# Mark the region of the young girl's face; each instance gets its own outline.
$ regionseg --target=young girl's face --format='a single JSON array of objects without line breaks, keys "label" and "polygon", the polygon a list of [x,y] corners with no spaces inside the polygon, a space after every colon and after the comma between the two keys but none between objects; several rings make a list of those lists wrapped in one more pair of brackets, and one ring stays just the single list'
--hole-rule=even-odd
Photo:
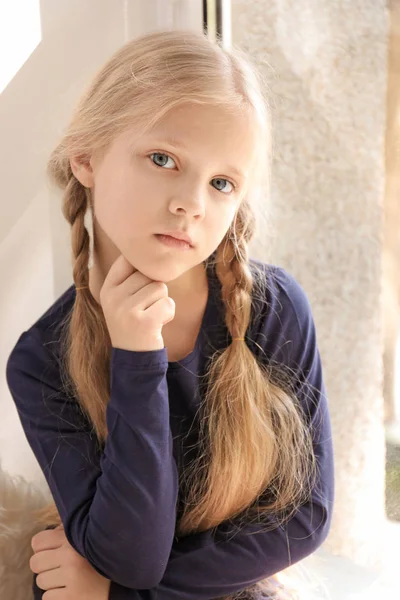
[{"label": "young girl's face", "polygon": [[[121,252],[133,266],[152,279],[166,282],[174,280],[202,263],[218,246],[230,226],[251,177],[252,165],[256,150],[256,129],[250,118],[243,115],[234,118],[221,108],[185,104],[170,111],[157,126],[139,138],[132,129],[117,137],[105,155],[97,159],[93,156],[85,173],[75,173],[81,181],[94,192],[95,217],[94,222],[96,243],[108,268]],[[192,239],[193,246],[188,251],[164,245],[155,235],[183,229]]]}]

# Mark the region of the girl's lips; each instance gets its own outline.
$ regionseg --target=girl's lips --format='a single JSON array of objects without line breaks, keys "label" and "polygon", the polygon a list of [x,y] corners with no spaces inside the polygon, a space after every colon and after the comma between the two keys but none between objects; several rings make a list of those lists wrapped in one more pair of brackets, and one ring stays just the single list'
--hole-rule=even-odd
[{"label": "girl's lips", "polygon": [[168,232],[161,232],[156,235],[163,235],[168,236],[174,238],[178,240],[184,241],[193,247],[194,245],[193,241],[190,236],[189,234],[182,230],[171,230]]},{"label": "girl's lips", "polygon": [[171,236],[162,234],[155,234],[155,237],[162,243],[167,246],[183,250],[188,250],[192,249],[192,247],[188,242],[181,240],[179,240]]}]

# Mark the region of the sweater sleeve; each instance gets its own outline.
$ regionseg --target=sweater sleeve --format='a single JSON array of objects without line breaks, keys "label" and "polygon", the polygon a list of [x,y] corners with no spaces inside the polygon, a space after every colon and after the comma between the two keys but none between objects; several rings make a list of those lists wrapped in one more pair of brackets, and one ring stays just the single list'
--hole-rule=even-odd
[{"label": "sweater sleeve", "polygon": [[100,574],[128,588],[147,589],[158,584],[164,573],[174,538],[178,489],[178,472],[173,453],[166,374],[168,364],[165,349],[147,352],[134,352],[112,347],[110,399],[106,409],[108,436],[102,448],[76,400],[63,391],[58,365],[35,329],[21,335],[9,357],[6,368],[7,382],[28,442],[44,474],[61,517],[67,539],[77,552],[87,559]]},{"label": "sweater sleeve", "polygon": [[109,600],[207,600],[236,593],[261,580],[271,576],[313,553],[325,540],[330,529],[334,496],[334,470],[332,436],[328,404],[314,322],[308,300],[303,290],[294,278],[282,269],[278,269],[274,276],[280,292],[277,296],[278,302],[273,301],[264,315],[257,339],[267,349],[266,340],[274,339],[271,352],[268,348],[269,359],[285,364],[297,376],[296,395],[300,400],[313,436],[313,444],[318,466],[318,476],[309,501],[301,506],[286,524],[270,531],[260,532],[260,525],[252,524],[243,527],[233,536],[232,527],[226,521],[213,530],[187,536],[178,541],[174,541],[166,570],[158,586],[148,590],[130,590],[112,582]]}]

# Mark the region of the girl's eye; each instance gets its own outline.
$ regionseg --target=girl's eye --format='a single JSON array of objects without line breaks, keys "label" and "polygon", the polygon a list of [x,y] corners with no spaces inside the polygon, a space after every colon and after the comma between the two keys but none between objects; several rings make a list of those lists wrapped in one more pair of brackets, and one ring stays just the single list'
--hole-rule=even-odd
[{"label": "girl's eye", "polygon": [[[166,154],[162,153],[152,153],[150,156],[154,163],[155,164],[160,167],[165,167],[167,162],[170,160],[174,162],[172,158]],[[155,160],[153,160],[153,157],[155,157]],[[170,168],[172,167],[168,167],[166,168]],[[166,161],[164,160],[167,159]]]},{"label": "girl's eye", "polygon": [[[175,164],[174,160],[168,155],[164,153],[156,152],[149,155],[151,159],[156,166],[169,168],[167,169],[173,168],[173,166],[167,166],[169,159]],[[215,178],[211,181],[215,182],[215,188],[219,191],[225,193],[229,193],[235,189],[236,189],[235,185],[229,181],[223,178]],[[231,187],[231,188],[227,190],[224,188],[228,183]]]},{"label": "girl's eye", "polygon": [[[229,193],[235,189],[235,186],[229,181],[225,179],[221,178],[216,178],[212,180],[212,181],[216,183],[216,189],[223,192],[224,193]],[[231,189],[225,190],[227,189],[223,190],[224,184],[229,184],[231,187]]]}]

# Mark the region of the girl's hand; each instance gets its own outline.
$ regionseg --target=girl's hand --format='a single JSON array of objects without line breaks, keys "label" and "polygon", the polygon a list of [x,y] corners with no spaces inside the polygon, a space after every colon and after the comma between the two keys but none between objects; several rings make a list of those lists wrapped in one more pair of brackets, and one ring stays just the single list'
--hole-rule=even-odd
[{"label": "girl's hand", "polygon": [[132,266],[121,254],[112,265],[105,279],[100,292],[100,300],[113,347],[135,351],[146,351],[162,349],[164,345],[161,331],[163,326],[175,317],[175,303],[168,295],[168,289],[165,283],[151,280]]},{"label": "girl's hand", "polygon": [[46,591],[43,596],[43,600],[109,600],[110,581],[102,576],[92,567],[90,563],[72,548],[65,535],[63,527],[59,525],[56,529],[41,531],[33,537],[31,543],[34,553],[30,560],[30,569],[38,575],[36,581],[38,587]]}]

